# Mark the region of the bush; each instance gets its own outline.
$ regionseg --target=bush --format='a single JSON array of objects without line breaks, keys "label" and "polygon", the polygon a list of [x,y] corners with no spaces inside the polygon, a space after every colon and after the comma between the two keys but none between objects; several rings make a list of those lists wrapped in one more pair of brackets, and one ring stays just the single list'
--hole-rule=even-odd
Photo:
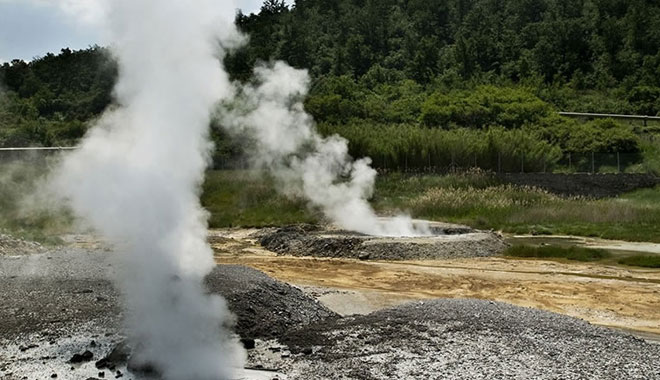
[{"label": "bush", "polygon": [[364,121],[356,121],[351,123],[342,125],[320,124],[319,129],[324,135],[337,134],[349,140],[349,152],[354,157],[371,157],[375,167],[385,169],[398,168],[402,169],[419,168],[465,168],[478,167],[495,171],[501,167],[502,171],[521,171],[521,158],[524,158],[526,171],[541,171],[545,168],[550,169],[561,158],[561,151],[547,142],[536,132],[530,129],[507,130],[501,127],[486,128],[481,130],[462,128],[447,130],[433,129],[407,124],[381,124]]},{"label": "bush", "polygon": [[551,106],[524,88],[516,88],[485,86],[481,86],[472,91],[453,91],[447,94],[437,92],[431,95],[422,105],[421,122],[428,126],[439,126],[446,127],[451,123],[468,127],[481,128],[491,125],[497,125],[509,128],[519,128],[526,124],[536,123],[541,119],[550,115],[553,111]]}]

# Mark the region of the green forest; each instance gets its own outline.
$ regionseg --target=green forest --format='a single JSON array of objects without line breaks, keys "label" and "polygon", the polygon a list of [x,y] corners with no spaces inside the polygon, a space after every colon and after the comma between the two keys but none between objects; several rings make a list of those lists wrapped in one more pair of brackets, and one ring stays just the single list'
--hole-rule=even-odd
[{"label": "green forest", "polygon": [[[229,54],[223,63],[235,81],[250,82],[254,65],[280,59],[295,67],[308,70],[313,81],[304,106],[313,115],[322,134],[337,133],[349,139],[352,156],[372,156],[376,168],[410,168],[470,166],[502,170],[571,170],[570,157],[576,162],[595,155],[609,155],[609,161],[596,170],[613,170],[612,155],[625,157],[625,170],[660,172],[660,144],[656,136],[660,131],[659,125],[622,122],[609,119],[581,120],[558,116],[559,111],[590,112],[647,115],[660,115],[660,3],[646,0],[304,0],[292,2],[266,0],[258,14],[237,14],[235,24],[250,37],[247,45]],[[90,123],[112,104],[112,88],[118,72],[109,50],[95,46],[78,52],[67,49],[27,62],[16,60],[0,65],[0,147],[72,145],[83,136]],[[216,165],[240,159],[241,151],[219,129],[215,129]]]}]

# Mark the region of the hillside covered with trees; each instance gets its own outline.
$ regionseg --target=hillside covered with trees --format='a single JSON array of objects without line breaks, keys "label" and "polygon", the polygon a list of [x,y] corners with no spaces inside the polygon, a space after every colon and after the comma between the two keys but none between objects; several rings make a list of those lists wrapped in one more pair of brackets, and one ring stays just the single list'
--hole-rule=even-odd
[{"label": "hillside covered with trees", "polygon": [[[636,155],[640,160],[660,150],[649,136],[656,134],[654,127],[633,126],[608,120],[578,121],[557,116],[557,110],[652,115],[660,114],[660,3],[648,0],[298,0],[289,5],[281,0],[266,0],[258,14],[237,14],[236,24],[251,37],[248,44],[226,58],[225,65],[235,80],[250,81],[255,64],[279,59],[309,71],[313,81],[305,105],[324,133],[338,133],[349,139],[353,156],[372,155],[377,166],[424,166],[451,161],[490,162],[524,156],[535,170],[554,166],[568,153],[624,153]],[[80,51],[63,50],[57,55],[50,54],[29,63],[14,61],[0,66],[0,146],[72,144],[83,135],[88,123],[112,103],[111,90],[117,74],[116,66],[104,48],[94,47]],[[226,160],[241,154],[221,133],[215,133],[221,159]]]}]

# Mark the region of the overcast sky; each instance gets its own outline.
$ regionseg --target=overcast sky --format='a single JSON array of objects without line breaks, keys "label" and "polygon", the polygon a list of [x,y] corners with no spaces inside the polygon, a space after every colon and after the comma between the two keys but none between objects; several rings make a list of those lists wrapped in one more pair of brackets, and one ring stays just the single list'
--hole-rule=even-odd
[{"label": "overcast sky", "polygon": [[[16,58],[30,60],[35,57],[44,55],[49,52],[58,53],[62,47],[69,47],[73,49],[81,49],[96,44],[100,45],[104,44],[99,30],[93,26],[93,22],[79,22],[71,14],[88,11],[87,7],[93,0],[0,0],[0,62],[9,61]],[[259,10],[262,0],[238,0],[243,13],[255,12]],[[95,17],[87,12],[87,16]]]}]

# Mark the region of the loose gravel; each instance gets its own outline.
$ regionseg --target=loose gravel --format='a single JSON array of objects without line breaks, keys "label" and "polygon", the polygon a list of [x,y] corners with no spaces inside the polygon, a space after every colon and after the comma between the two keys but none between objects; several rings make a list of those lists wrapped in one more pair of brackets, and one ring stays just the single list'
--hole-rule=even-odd
[{"label": "loose gravel", "polygon": [[[248,341],[256,338],[255,349],[249,350],[252,367],[278,370],[286,374],[288,379],[530,379],[660,379],[660,345],[653,345],[624,333],[591,325],[586,322],[557,314],[492,302],[473,300],[439,300],[412,303],[362,316],[339,317],[296,288],[277,281],[258,271],[238,266],[219,266],[206,278],[209,290],[226,296],[230,308],[238,317],[236,332]],[[115,254],[100,251],[69,250],[62,252],[0,258],[0,292],[4,300],[0,307],[0,379],[48,378],[55,374],[60,378],[84,380],[99,373],[93,362],[107,355],[122,339],[120,298],[111,281],[117,267]],[[74,354],[84,355],[87,350],[93,354],[93,360],[76,364],[69,363]],[[131,375],[123,365],[115,369],[126,375]],[[118,374],[106,371],[105,378],[115,378]]]},{"label": "loose gravel", "polygon": [[412,303],[362,316],[350,317],[334,322],[314,324],[287,334],[281,339],[299,358],[288,371],[290,379],[306,379],[312,372],[315,379],[586,379],[660,379],[660,345],[650,344],[632,336],[559,314],[482,300],[447,299]]},{"label": "loose gravel", "polygon": [[39,243],[18,238],[12,236],[7,234],[0,234],[0,256],[11,256],[22,255],[46,252],[48,249]]}]

